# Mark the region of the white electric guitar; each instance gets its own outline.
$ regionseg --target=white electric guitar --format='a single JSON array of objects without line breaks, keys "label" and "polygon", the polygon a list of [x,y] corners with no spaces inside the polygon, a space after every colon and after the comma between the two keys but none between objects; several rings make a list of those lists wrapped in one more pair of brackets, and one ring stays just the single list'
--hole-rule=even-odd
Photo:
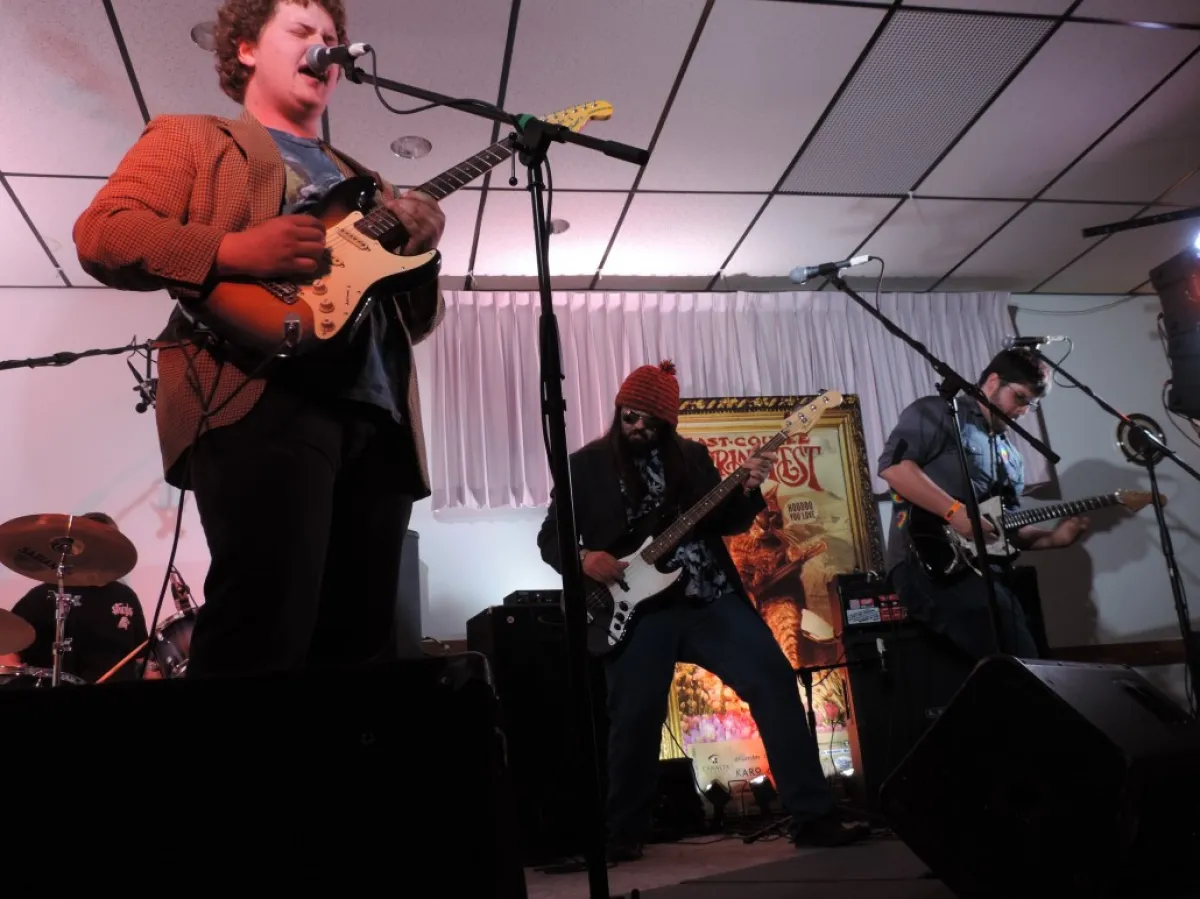
[{"label": "white electric guitar", "polygon": [[[627,535],[608,551],[629,566],[622,571],[622,580],[607,586],[585,576],[585,599],[587,607],[587,641],[589,652],[596,657],[606,655],[621,646],[632,626],[635,614],[643,604],[660,596],[678,580],[683,570],[662,571],[657,566],[700,521],[721,504],[732,491],[742,485],[749,475],[747,468],[740,467],[722,481],[656,538],[648,538],[634,551],[623,556],[622,549],[635,535]],[[810,403],[798,407],[789,414],[779,432],[756,450],[755,455],[776,450],[793,435],[808,432],[827,410],[842,405],[842,394],[829,390]]]},{"label": "white electric guitar", "polygon": [[[1150,492],[1119,490],[1111,493],[1059,504],[1034,507],[1018,511],[1004,512],[1001,495],[993,496],[979,502],[980,517],[992,525],[994,533],[985,536],[985,547],[989,563],[1014,561],[1020,552],[1011,542],[1012,535],[1022,527],[1116,505],[1126,506],[1131,512],[1137,512],[1152,501]],[[911,510],[908,532],[913,551],[926,574],[936,583],[951,583],[970,573],[980,574],[981,567],[973,536],[963,536],[943,520],[914,505]]]}]

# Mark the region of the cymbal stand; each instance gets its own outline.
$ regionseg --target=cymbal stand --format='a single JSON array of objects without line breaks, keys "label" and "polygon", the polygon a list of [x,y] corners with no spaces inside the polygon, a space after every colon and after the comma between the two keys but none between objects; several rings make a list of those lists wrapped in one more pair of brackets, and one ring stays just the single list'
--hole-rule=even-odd
[{"label": "cymbal stand", "polygon": [[57,590],[54,595],[55,607],[55,638],[53,646],[52,688],[60,685],[62,669],[63,655],[71,649],[71,638],[65,638],[65,621],[70,608],[80,604],[80,597],[66,593],[64,584],[67,550],[73,540],[68,537],[55,541],[54,548],[60,552],[60,559],[56,568]]}]

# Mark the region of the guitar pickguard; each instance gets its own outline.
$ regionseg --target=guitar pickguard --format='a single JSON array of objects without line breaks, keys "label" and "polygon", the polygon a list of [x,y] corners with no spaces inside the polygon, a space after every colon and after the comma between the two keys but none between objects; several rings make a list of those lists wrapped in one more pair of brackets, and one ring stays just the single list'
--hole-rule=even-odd
[{"label": "guitar pickguard", "polygon": [[357,209],[326,231],[326,244],[329,251],[327,272],[320,278],[299,288],[297,298],[312,309],[315,337],[321,341],[336,337],[349,322],[358,308],[364,292],[373,284],[382,279],[421,267],[434,258],[436,250],[408,257],[390,253],[379,243],[358,232],[353,224],[364,217]]}]

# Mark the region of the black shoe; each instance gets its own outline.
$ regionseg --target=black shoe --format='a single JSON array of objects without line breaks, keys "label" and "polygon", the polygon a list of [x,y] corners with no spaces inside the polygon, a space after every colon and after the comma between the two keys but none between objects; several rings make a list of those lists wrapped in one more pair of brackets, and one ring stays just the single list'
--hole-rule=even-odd
[{"label": "black shoe", "polygon": [[793,828],[791,836],[793,842],[798,846],[804,845],[830,847],[846,845],[863,839],[870,835],[870,827],[862,821],[846,821],[843,814],[834,809],[819,818],[802,822]]},{"label": "black shoe", "polygon": [[624,839],[609,839],[606,850],[606,856],[609,863],[632,862],[642,859],[644,854],[642,842]]}]

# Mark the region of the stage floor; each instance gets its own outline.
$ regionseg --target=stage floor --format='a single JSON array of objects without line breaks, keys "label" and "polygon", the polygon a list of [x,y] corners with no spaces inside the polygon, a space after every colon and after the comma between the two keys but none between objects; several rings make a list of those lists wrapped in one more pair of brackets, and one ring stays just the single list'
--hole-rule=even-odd
[{"label": "stage floor", "polygon": [[[784,839],[746,844],[739,837],[709,838],[650,845],[642,861],[611,866],[608,870],[610,895],[628,897],[635,888],[646,899],[782,899],[795,896],[812,899],[955,899],[949,889],[928,875],[926,866],[898,839],[883,834],[852,846],[833,849],[797,848]],[[526,880],[530,899],[588,899],[587,872],[554,875],[528,870]]]}]

